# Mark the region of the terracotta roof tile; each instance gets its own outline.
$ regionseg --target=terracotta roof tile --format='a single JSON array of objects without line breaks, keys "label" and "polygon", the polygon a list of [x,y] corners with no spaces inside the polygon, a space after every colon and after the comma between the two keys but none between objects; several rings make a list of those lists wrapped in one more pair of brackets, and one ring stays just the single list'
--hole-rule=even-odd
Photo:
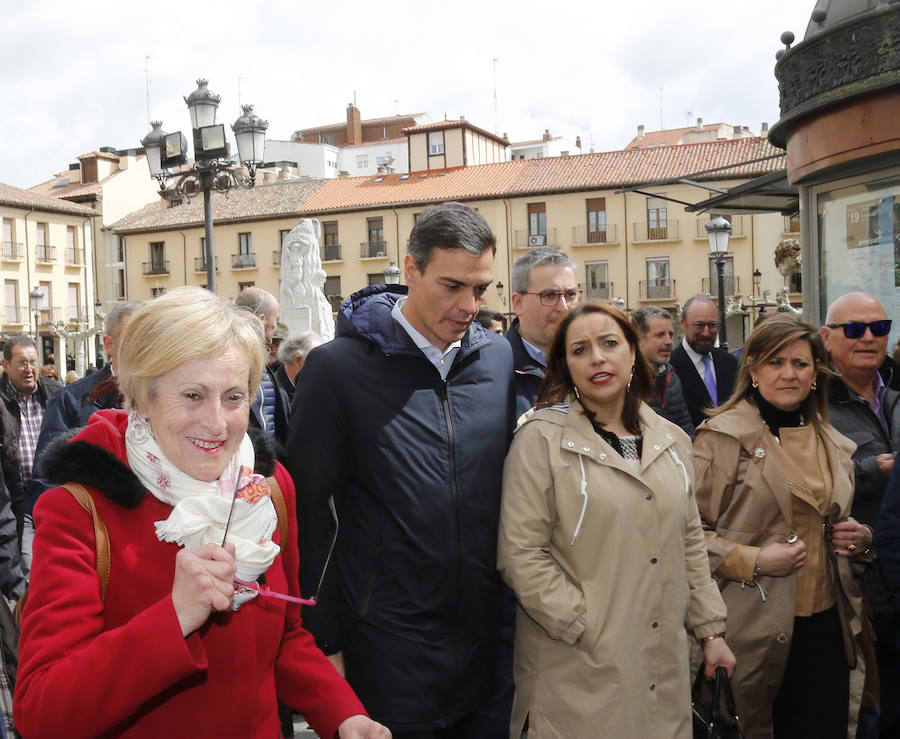
[{"label": "terracotta roof tile", "polygon": [[[414,120],[419,117],[427,114],[423,113],[415,113],[413,114],[403,114],[379,118],[361,119],[362,126],[392,123],[407,120]],[[309,132],[339,130],[344,130],[347,126],[347,122],[344,121],[336,123],[328,124],[303,128],[296,131],[294,135]]]},{"label": "terracotta roof tile", "polygon": [[118,162],[121,158],[116,154],[97,151],[96,150],[76,157],[79,160],[98,158]]},{"label": "terracotta roof tile", "polygon": [[[693,175],[702,180],[753,177],[783,168],[784,153],[762,138],[749,138],[658,148],[629,150],[538,159],[519,160],[444,170],[326,180],[298,211],[308,213],[375,208],[401,204],[433,203],[448,200],[472,200],[506,196],[517,197],[546,193],[612,189]],[[702,175],[698,173],[724,167],[728,168]],[[763,161],[754,161],[765,157],[776,157]]]},{"label": "terracotta roof tile", "polygon": [[[671,145],[677,145],[684,135],[698,132],[696,125],[681,128],[667,129],[659,131],[646,132],[643,137],[634,137],[625,148],[627,149],[638,148],[650,148]],[[724,126],[730,129],[734,128],[731,124],[721,123],[716,123],[712,124],[703,124],[702,131],[706,132],[716,130]]]},{"label": "terracotta roof tile", "polygon": [[388,144],[407,141],[406,137],[398,137],[400,138],[380,139],[365,141],[358,143],[346,144],[338,148],[345,149],[366,146],[373,146],[383,144]]},{"label": "terracotta roof tile", "polygon": [[33,208],[40,211],[70,214],[83,216],[96,215],[95,211],[89,207],[45,195],[34,191],[21,189],[4,183],[0,183],[0,205],[15,207]]},{"label": "terracotta roof tile", "polygon": [[[214,222],[221,223],[288,217],[299,214],[301,205],[324,181],[312,180],[286,181],[258,185],[250,189],[236,188],[225,194],[213,192],[212,207]],[[180,226],[198,226],[203,224],[203,197],[199,195],[174,207],[163,201],[151,203],[127,215],[109,227],[116,233],[133,233],[164,230]]]}]

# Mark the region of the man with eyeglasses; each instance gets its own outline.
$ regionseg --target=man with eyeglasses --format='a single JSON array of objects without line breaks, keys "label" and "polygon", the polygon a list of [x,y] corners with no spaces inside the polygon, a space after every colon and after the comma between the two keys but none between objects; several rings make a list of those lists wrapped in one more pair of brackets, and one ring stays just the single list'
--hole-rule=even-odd
[{"label": "man with eyeglasses", "polygon": [[[892,324],[883,305],[875,297],[863,292],[853,292],[838,297],[829,307],[821,333],[836,375],[829,380],[829,420],[834,427],[858,445],[854,455],[855,487],[851,515],[861,523],[874,528],[894,462],[894,455],[900,447],[900,372],[892,359],[887,356],[888,337]],[[895,700],[900,693],[900,620],[876,560],[865,571],[877,638],[876,647],[881,685],[881,728],[882,734],[900,720],[900,704]]]},{"label": "man with eyeglasses", "polygon": [[684,336],[681,343],[672,351],[670,361],[681,381],[691,419],[695,428],[706,418],[705,409],[716,407],[725,402],[732,392],[737,371],[737,360],[729,353],[715,346],[718,333],[718,309],[716,304],[709,296],[700,294],[690,298],[684,305],[680,321]]},{"label": "man with eyeglasses", "polygon": [[4,423],[3,441],[6,448],[10,445],[18,449],[18,459],[14,462],[4,452],[5,476],[10,492],[19,535],[21,540],[27,506],[25,491],[32,477],[32,468],[45,408],[57,389],[49,387],[39,375],[38,352],[33,338],[27,335],[15,335],[4,344],[2,362],[3,376],[0,380],[0,396],[9,414],[10,424]]},{"label": "man with eyeglasses", "polygon": [[574,261],[564,252],[547,247],[539,247],[527,252],[515,262],[511,275],[512,290],[511,303],[516,316],[506,336],[513,350],[517,412],[520,416],[534,405],[546,366],[545,356],[561,319],[578,303],[581,293],[577,286]]}]

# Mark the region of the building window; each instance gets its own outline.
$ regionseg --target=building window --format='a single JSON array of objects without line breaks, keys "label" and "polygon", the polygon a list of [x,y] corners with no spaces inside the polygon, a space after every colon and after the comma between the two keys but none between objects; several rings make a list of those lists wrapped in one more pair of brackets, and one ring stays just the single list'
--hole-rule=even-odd
[{"label": "building window", "polygon": [[48,235],[48,223],[38,222],[36,225],[36,244],[39,246],[47,245],[48,243],[47,239]]},{"label": "building window", "polygon": [[374,273],[367,273],[367,283],[369,286],[376,285],[385,284],[385,277],[384,272],[378,272]]},{"label": "building window", "polygon": [[3,321],[7,324],[18,324],[23,322],[19,309],[19,286],[17,280],[11,280],[7,279],[4,283],[4,296]]},{"label": "building window", "polygon": [[117,269],[114,274],[114,286],[115,296],[117,300],[123,300],[126,298],[125,281],[125,269]]},{"label": "building window", "polygon": [[67,248],[74,250],[77,246],[77,232],[75,226],[67,226]]},{"label": "building window", "polygon": [[368,239],[370,244],[383,244],[384,238],[383,218],[371,218],[367,219],[368,231]]},{"label": "building window", "polygon": [[611,298],[611,284],[609,281],[609,269],[608,262],[604,261],[600,262],[588,262],[585,266],[586,271],[585,280],[586,289],[585,296],[588,301],[601,299],[608,300]]},{"label": "building window", "polygon": [[428,133],[429,155],[440,155],[444,154],[444,131],[435,131]]},{"label": "building window", "polygon": [[594,198],[586,200],[587,218],[587,243],[607,243],[606,209],[605,208],[605,198]]},{"label": "building window", "polygon": [[334,136],[332,135],[326,135],[321,137],[321,143],[329,145],[333,145],[334,143]]},{"label": "building window", "polygon": [[546,238],[547,232],[546,209],[545,203],[532,203],[527,205],[528,219],[528,246],[544,246],[547,242]]},{"label": "building window", "polygon": [[321,249],[322,257],[322,261],[335,261],[341,259],[341,250],[338,232],[338,221],[331,221],[322,223],[323,233],[323,244]]},{"label": "building window", "polygon": [[368,168],[368,155],[358,155],[356,158],[356,165],[358,169],[363,169]]},{"label": "building window", "polygon": [[68,308],[68,317],[70,321],[78,321],[80,314],[80,287],[78,283],[68,283],[68,295],[69,299]]},{"label": "building window", "polygon": [[41,313],[41,318],[43,321],[47,321],[51,319],[52,294],[52,284],[48,281],[41,281],[38,286],[41,296],[38,302],[38,307]]},{"label": "building window", "polygon": [[255,286],[255,281],[246,281],[244,282],[238,282],[238,294],[247,288]]},{"label": "building window", "polygon": [[116,249],[116,261],[120,263],[124,263],[125,259],[125,237],[121,235],[117,236]]},{"label": "building window", "polygon": [[2,239],[5,244],[11,244],[14,240],[14,220],[7,218],[3,218],[3,230]]},{"label": "building window", "polygon": [[279,235],[278,246],[279,250],[283,248],[287,235],[290,233],[290,229],[279,230]]},{"label": "building window", "polygon": [[668,258],[648,258],[646,262],[647,285],[644,297],[648,299],[666,299],[672,296],[670,273],[670,264]]},{"label": "building window", "polygon": [[239,254],[248,255],[252,253],[252,237],[251,233],[238,233],[239,247]]},{"label": "building window", "polygon": [[647,202],[648,239],[652,240],[657,239],[664,239],[668,238],[668,230],[666,201],[660,198],[648,197]]},{"label": "building window", "polygon": [[150,254],[150,260],[151,268],[156,272],[160,272],[165,271],[165,241],[159,242],[150,242],[149,246]]},{"label": "building window", "polygon": [[339,310],[342,301],[341,284],[341,277],[337,275],[326,277],[323,287],[323,291],[331,304],[333,312]]}]

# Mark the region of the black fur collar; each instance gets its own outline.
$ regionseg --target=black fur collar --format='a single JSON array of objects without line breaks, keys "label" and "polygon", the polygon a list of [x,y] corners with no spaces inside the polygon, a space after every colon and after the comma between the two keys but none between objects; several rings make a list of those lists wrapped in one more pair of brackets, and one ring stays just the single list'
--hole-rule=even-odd
[{"label": "black fur collar", "polygon": [[[61,485],[71,481],[90,486],[100,491],[106,497],[124,507],[131,509],[138,506],[147,492],[137,477],[126,464],[119,460],[116,455],[104,448],[85,441],[69,441],[74,432],[53,441],[42,454],[38,465],[37,476],[49,483]],[[274,473],[275,461],[274,445],[265,433],[258,429],[249,428],[248,433],[254,446],[257,473],[269,477]]]}]

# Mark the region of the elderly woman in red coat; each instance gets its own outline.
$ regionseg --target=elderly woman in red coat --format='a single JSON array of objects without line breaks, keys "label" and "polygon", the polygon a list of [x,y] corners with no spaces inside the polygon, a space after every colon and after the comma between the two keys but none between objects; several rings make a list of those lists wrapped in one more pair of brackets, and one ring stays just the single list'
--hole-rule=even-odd
[{"label": "elderly woman in red coat", "polygon": [[[78,436],[49,450],[43,464],[43,475],[59,484],[72,481],[85,485],[108,532],[111,561],[105,594],[96,567],[96,543],[91,515],[64,488],[44,492],[35,508],[36,531],[31,587],[24,615],[14,713],[20,732],[27,737],[203,736],[276,737],[280,731],[276,699],[303,713],[320,736],[360,739],[390,737],[389,731],[366,716],[362,705],[301,625],[299,606],[280,597],[262,597],[254,588],[299,597],[294,492],[290,478],[266,449],[254,446],[247,434],[248,406],[258,387],[263,364],[262,326],[257,318],[198,288],[179,288],[140,307],[122,334],[118,356],[119,383],[129,410],[98,411]],[[273,476],[283,495],[273,495],[267,476]],[[277,514],[278,497],[283,498],[287,516]]]}]

